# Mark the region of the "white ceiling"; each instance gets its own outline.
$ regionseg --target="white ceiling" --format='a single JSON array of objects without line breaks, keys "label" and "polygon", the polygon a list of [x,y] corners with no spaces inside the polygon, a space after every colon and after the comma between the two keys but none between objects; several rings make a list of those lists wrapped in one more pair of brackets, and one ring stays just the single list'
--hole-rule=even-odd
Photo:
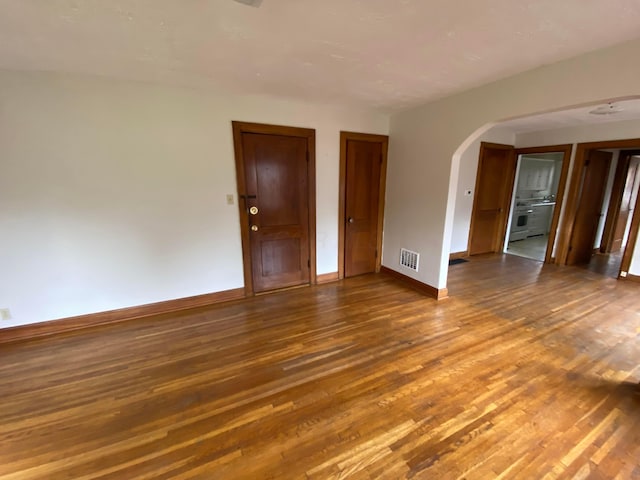
[{"label": "white ceiling", "polygon": [[126,79],[199,87],[209,87],[250,94],[265,94],[393,111],[422,103],[545,64],[632,39],[640,34],[640,1],[631,0],[263,0],[259,9],[228,0],[0,0],[0,68],[84,73]]},{"label": "white ceiling", "polygon": [[614,114],[602,115],[596,115],[589,113],[600,106],[605,107],[607,104],[594,105],[555,112],[545,113],[507,121],[497,124],[501,128],[505,128],[517,133],[548,130],[590,124],[600,124],[605,123],[640,119],[640,99],[632,99],[630,100],[618,101],[611,103],[621,110]]}]

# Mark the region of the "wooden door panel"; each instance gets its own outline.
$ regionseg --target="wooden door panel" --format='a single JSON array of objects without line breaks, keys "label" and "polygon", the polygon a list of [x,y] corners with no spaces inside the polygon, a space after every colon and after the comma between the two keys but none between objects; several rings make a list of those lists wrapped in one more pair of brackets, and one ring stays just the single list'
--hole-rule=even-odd
[{"label": "wooden door panel", "polygon": [[611,152],[592,150],[589,155],[585,164],[584,173],[581,192],[573,228],[566,265],[585,263],[589,262],[593,253],[594,243],[604,198],[605,188],[612,156]]},{"label": "wooden door panel", "polygon": [[630,161],[627,173],[624,190],[623,191],[621,205],[621,210],[628,211],[632,209],[632,199],[635,185],[637,181],[638,167],[638,163],[635,161]]},{"label": "wooden door panel", "polygon": [[378,142],[355,140],[348,140],[346,156],[345,203],[345,273],[347,277],[375,271],[377,263],[378,224],[382,152],[382,143]]},{"label": "wooden door panel", "polygon": [[622,248],[622,244],[626,232],[629,219],[633,212],[633,209],[638,191],[638,184],[640,180],[640,170],[637,157],[631,157],[627,173],[624,190],[623,191],[621,204],[613,236],[611,251],[616,252]]},{"label": "wooden door panel", "polygon": [[495,211],[491,210],[492,211],[481,211],[477,213],[474,219],[474,238],[472,254],[486,253],[495,251],[495,239],[497,235],[497,227],[498,223],[496,220],[497,215]]},{"label": "wooden door panel", "polygon": [[307,154],[307,142],[305,138],[291,136],[242,133],[242,143],[245,161],[246,188],[248,197],[247,211],[256,206],[257,212],[248,216],[253,284],[254,291],[258,292],[306,283],[310,282],[309,263],[309,226]]},{"label": "wooden door panel", "polygon": [[621,249],[629,218],[633,211],[634,195],[637,191],[639,172],[638,163],[636,159],[631,158],[627,172],[620,208],[617,218],[612,241],[611,251],[616,252]]},{"label": "wooden door panel", "polygon": [[273,226],[299,225],[306,222],[306,212],[300,209],[306,204],[306,141],[302,138],[292,137],[254,135],[251,142],[255,148],[250,160],[255,163],[252,168],[255,184],[255,191],[253,182],[248,182],[247,187],[255,192],[260,205],[259,218],[262,227]]},{"label": "wooden door panel", "polygon": [[634,151],[621,151],[618,162],[612,187],[611,195],[600,250],[604,253],[616,252],[620,250],[626,229],[627,223],[632,206],[632,197],[638,169],[637,161],[633,160]]},{"label": "wooden door panel", "polygon": [[613,233],[613,238],[609,252],[618,252],[622,247],[622,243],[628,219],[629,219],[629,210],[621,210],[618,214],[615,229]]},{"label": "wooden door panel", "polygon": [[515,171],[515,159],[513,146],[484,144],[481,147],[476,184],[476,192],[472,217],[469,246],[469,255],[496,252],[501,250],[502,236],[505,230]]}]

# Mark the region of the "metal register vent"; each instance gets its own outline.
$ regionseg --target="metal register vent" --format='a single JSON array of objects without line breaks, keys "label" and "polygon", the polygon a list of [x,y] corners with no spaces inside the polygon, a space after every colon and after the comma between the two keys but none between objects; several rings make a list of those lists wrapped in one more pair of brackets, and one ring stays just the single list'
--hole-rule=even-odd
[{"label": "metal register vent", "polygon": [[418,271],[419,259],[419,253],[415,252],[402,248],[401,247],[400,256],[400,263],[401,265],[416,271]]}]

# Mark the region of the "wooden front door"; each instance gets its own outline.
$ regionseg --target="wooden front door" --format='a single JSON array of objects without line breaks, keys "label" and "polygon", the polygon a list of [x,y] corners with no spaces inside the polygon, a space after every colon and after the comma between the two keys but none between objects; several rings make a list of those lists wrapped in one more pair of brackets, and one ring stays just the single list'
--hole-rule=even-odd
[{"label": "wooden front door", "polygon": [[381,242],[384,189],[384,176],[388,137],[384,136],[341,132],[341,211],[340,220],[342,225],[340,235],[343,240],[343,260],[344,276],[347,277],[379,271]]},{"label": "wooden front door", "polygon": [[313,147],[313,130],[233,122],[236,151],[239,199],[245,270],[245,282],[247,293],[257,293],[275,289],[312,283],[314,276],[315,255],[313,227],[315,219],[313,201],[314,194],[311,155]]},{"label": "wooden front door", "polygon": [[497,252],[502,251],[515,173],[515,161],[514,148],[508,145],[492,144],[483,142],[481,145],[476,183],[476,189],[472,214],[469,244],[469,255]]},{"label": "wooden front door", "polygon": [[589,262],[593,253],[595,238],[601,214],[607,180],[612,156],[611,152],[594,150],[590,151],[584,166],[581,192],[569,245],[569,250],[566,264],[571,265]]}]

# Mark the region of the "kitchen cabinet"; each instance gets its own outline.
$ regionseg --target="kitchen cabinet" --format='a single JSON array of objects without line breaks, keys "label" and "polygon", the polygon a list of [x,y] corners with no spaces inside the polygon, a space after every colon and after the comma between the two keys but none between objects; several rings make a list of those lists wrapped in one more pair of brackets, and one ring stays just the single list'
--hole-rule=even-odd
[{"label": "kitchen cabinet", "polygon": [[541,205],[531,206],[531,211],[528,216],[528,236],[544,235],[549,233],[549,228],[554,204],[551,203],[546,205]]},{"label": "kitchen cabinet", "polygon": [[521,190],[532,190],[539,191],[548,190],[550,187],[552,182],[555,164],[553,160],[535,159],[531,159],[527,158],[525,163],[522,164],[519,176],[518,189]]}]

